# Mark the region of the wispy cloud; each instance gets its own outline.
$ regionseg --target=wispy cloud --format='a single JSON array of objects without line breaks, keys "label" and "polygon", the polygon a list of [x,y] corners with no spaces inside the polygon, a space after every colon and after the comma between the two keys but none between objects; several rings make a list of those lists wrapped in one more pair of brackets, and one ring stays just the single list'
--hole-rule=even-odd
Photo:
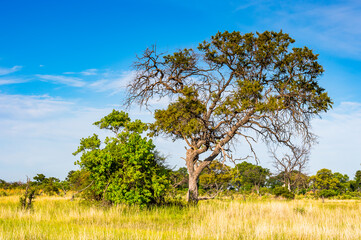
[{"label": "wispy cloud", "polygon": [[[1,178],[13,181],[17,181],[27,175],[32,176],[38,173],[43,173],[48,176],[65,177],[67,172],[75,168],[73,163],[76,159],[71,153],[75,151],[79,143],[79,139],[90,135],[97,130],[91,123],[96,121],[112,110],[110,109],[98,109],[82,107],[70,101],[66,101],[62,99],[53,98],[47,95],[37,96],[11,95],[0,94],[0,150],[1,154],[0,161],[0,174]],[[98,131],[101,136],[102,132]]]},{"label": "wispy cloud", "polygon": [[315,133],[319,136],[319,144],[314,147],[311,158],[311,164],[313,171],[323,168],[329,168],[336,171],[347,173],[352,177],[356,170],[359,170],[361,161],[359,157],[361,154],[361,148],[360,150],[361,140],[360,136],[361,130],[361,103],[357,102],[342,102],[342,103],[326,114],[323,119],[316,119],[313,123]]},{"label": "wispy cloud", "polygon": [[48,95],[34,96],[18,95],[14,95],[0,94],[0,119],[4,120],[5,119],[25,119],[29,120],[44,119],[44,118],[56,116],[68,110],[72,103],[67,101],[50,97]]},{"label": "wispy cloud", "polygon": [[88,69],[79,73],[83,74],[81,75],[88,76],[97,75],[98,69]]},{"label": "wispy cloud", "polygon": [[18,71],[23,67],[21,66],[15,66],[11,68],[8,68],[0,67],[0,75],[5,75]]},{"label": "wispy cloud", "polygon": [[235,10],[242,14],[252,13],[251,17],[258,16],[263,16],[254,18],[254,23],[251,27],[257,26],[262,29],[271,29],[278,30],[282,29],[292,35],[296,40],[311,43],[313,47],[324,50],[343,57],[347,56],[356,59],[361,59],[361,28],[359,27],[361,20],[361,2],[349,0],[343,1],[329,1],[326,5],[324,1],[312,1],[308,0],[302,1],[279,1],[258,0],[254,1],[246,1]]},{"label": "wispy cloud", "polygon": [[316,3],[311,3],[303,5],[298,5],[294,6],[294,13],[283,15],[290,20],[291,27],[296,27],[296,29],[300,34],[312,39],[312,41],[317,47],[326,49],[335,53],[349,56],[360,59],[361,51],[361,30],[358,23],[361,23],[361,5],[359,2],[345,1],[341,3],[325,5],[321,6]]},{"label": "wispy cloud", "polygon": [[238,5],[235,10],[235,12],[247,9],[251,7],[252,7],[256,6],[260,4],[264,4],[265,1],[259,0],[254,0],[250,1],[243,1],[242,4]]},{"label": "wispy cloud", "polygon": [[[39,173],[43,173],[48,176],[52,176],[64,178],[67,172],[77,167],[72,163],[79,157],[74,157],[71,153],[75,151],[81,138],[89,136],[96,132],[103,140],[108,133],[95,127],[92,123],[100,119],[107,114],[111,112],[112,107],[99,108],[91,108],[79,105],[78,103],[61,99],[51,97],[46,95],[40,96],[8,95],[4,94],[0,94],[0,150],[1,154],[0,161],[0,174],[1,178],[9,181],[16,181],[27,176],[31,177]],[[183,166],[183,162],[180,158],[183,154],[183,146],[180,142],[175,143],[170,140],[158,139],[157,142],[160,146],[160,150],[166,154],[172,154],[172,165]],[[152,121],[152,116],[149,112],[137,110],[130,114],[132,119],[139,118],[146,122]]]},{"label": "wispy cloud", "polygon": [[[109,69],[88,69],[81,72],[64,72],[63,75],[36,75],[38,78],[60,84],[63,84],[75,87],[81,87],[88,88],[96,92],[108,92],[112,95],[120,92],[124,90],[129,82],[134,77],[135,73],[134,71],[125,71]],[[77,77],[82,74],[82,77]]]},{"label": "wispy cloud", "polygon": [[131,71],[121,72],[109,70],[103,73],[102,74],[102,78],[97,80],[96,80],[89,85],[89,87],[96,91],[101,92],[110,92],[111,94],[115,94],[120,92],[121,91],[125,90],[125,89],[127,85],[135,75],[135,72]]},{"label": "wispy cloud", "polygon": [[63,84],[74,87],[81,87],[85,86],[85,82],[80,78],[76,77],[71,77],[59,75],[46,75],[38,74],[35,76],[43,80],[49,81],[60,84]]},{"label": "wispy cloud", "polygon": [[23,83],[28,81],[27,79],[19,78],[14,78],[16,77],[11,78],[7,77],[0,77],[0,86],[3,85],[16,84]]},{"label": "wispy cloud", "polygon": [[76,75],[91,76],[97,75],[100,70],[98,69],[87,69],[85,70],[80,72],[76,72],[68,71],[63,73],[63,74],[70,75]]}]

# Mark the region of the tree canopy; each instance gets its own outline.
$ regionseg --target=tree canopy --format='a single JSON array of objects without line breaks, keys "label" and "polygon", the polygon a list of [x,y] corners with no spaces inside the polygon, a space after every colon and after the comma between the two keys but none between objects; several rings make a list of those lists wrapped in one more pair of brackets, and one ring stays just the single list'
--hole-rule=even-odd
[{"label": "tree canopy", "polygon": [[258,194],[260,187],[266,186],[265,185],[268,178],[271,174],[269,169],[244,161],[244,162],[237,164],[233,170],[233,183],[239,188],[246,190],[254,188]]},{"label": "tree canopy", "polygon": [[247,33],[220,31],[210,39],[199,44],[197,49],[183,49],[170,54],[158,53],[155,47],[146,50],[134,65],[137,74],[128,86],[129,93],[128,104],[137,103],[148,107],[152,98],[168,97],[171,101],[165,109],[157,109],[154,113],[155,122],[150,126],[154,134],[163,134],[174,139],[182,139],[187,143],[186,163],[189,174],[189,185],[188,198],[190,202],[197,202],[198,196],[197,181],[203,169],[219,156],[225,158],[230,157],[230,145],[237,139],[249,144],[251,151],[256,136],[268,144],[273,143],[293,148],[298,142],[310,142],[315,138],[310,129],[310,121],[312,117],[328,110],[332,105],[332,100],[318,82],[324,70],[317,60],[318,55],[308,48],[291,47],[295,40],[284,32]]},{"label": "tree canopy", "polygon": [[338,172],[332,173],[332,171],[328,169],[322,169],[318,171],[316,175],[310,177],[310,182],[311,188],[313,188],[319,196],[328,197],[337,195],[342,192],[344,192],[349,189],[349,184],[348,182],[349,178],[346,174],[344,175]]}]

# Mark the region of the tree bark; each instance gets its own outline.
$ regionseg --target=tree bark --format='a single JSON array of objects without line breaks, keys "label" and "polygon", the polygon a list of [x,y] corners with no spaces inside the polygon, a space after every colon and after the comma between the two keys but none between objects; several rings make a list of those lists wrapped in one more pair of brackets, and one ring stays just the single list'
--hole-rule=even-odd
[{"label": "tree bark", "polygon": [[255,188],[258,195],[260,194],[260,192],[259,187],[256,183]]},{"label": "tree bark", "polygon": [[198,202],[198,180],[202,170],[210,164],[210,161],[206,161],[200,162],[198,166],[197,163],[199,155],[200,154],[197,154],[195,150],[191,149],[188,149],[186,155],[186,162],[189,175],[188,187],[187,200],[188,204],[192,205],[196,205]]},{"label": "tree bark", "polygon": [[287,187],[290,192],[291,190],[290,181],[288,179],[287,183]]},{"label": "tree bark", "polygon": [[198,202],[198,183],[197,185],[198,179],[198,175],[197,177],[189,175],[189,187],[187,195],[187,200],[188,204],[192,205],[196,205]]}]

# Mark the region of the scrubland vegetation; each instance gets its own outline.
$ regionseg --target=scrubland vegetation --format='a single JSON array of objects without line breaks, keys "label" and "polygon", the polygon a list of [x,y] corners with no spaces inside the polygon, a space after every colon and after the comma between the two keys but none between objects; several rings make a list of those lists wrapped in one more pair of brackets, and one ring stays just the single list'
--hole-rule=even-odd
[{"label": "scrubland vegetation", "polygon": [[286,200],[269,197],[260,198],[253,195],[231,199],[217,199],[206,201],[202,201],[196,206],[169,206],[142,208],[120,204],[116,206],[102,207],[77,200],[71,202],[69,197],[49,196],[43,196],[37,198],[31,211],[24,211],[19,208],[19,196],[0,197],[0,239],[33,240],[50,239],[361,239],[361,205],[359,200],[326,200],[323,204],[321,200],[306,199]]}]

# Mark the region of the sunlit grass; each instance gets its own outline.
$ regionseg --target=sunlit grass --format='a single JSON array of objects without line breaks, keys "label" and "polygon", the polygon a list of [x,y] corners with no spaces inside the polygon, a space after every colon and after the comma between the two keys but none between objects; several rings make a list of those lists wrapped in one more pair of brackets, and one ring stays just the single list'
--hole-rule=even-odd
[{"label": "sunlit grass", "polygon": [[197,207],[183,207],[171,206],[146,209],[140,209],[136,207],[119,206],[106,208],[87,205],[61,197],[37,197],[32,211],[24,211],[19,208],[19,196],[8,196],[0,198],[0,239],[14,239],[18,240],[41,239],[361,239],[361,201],[327,201],[323,203],[319,200],[299,200],[289,201],[269,199],[265,200],[246,200],[241,199],[229,200],[214,200],[201,202]]}]

